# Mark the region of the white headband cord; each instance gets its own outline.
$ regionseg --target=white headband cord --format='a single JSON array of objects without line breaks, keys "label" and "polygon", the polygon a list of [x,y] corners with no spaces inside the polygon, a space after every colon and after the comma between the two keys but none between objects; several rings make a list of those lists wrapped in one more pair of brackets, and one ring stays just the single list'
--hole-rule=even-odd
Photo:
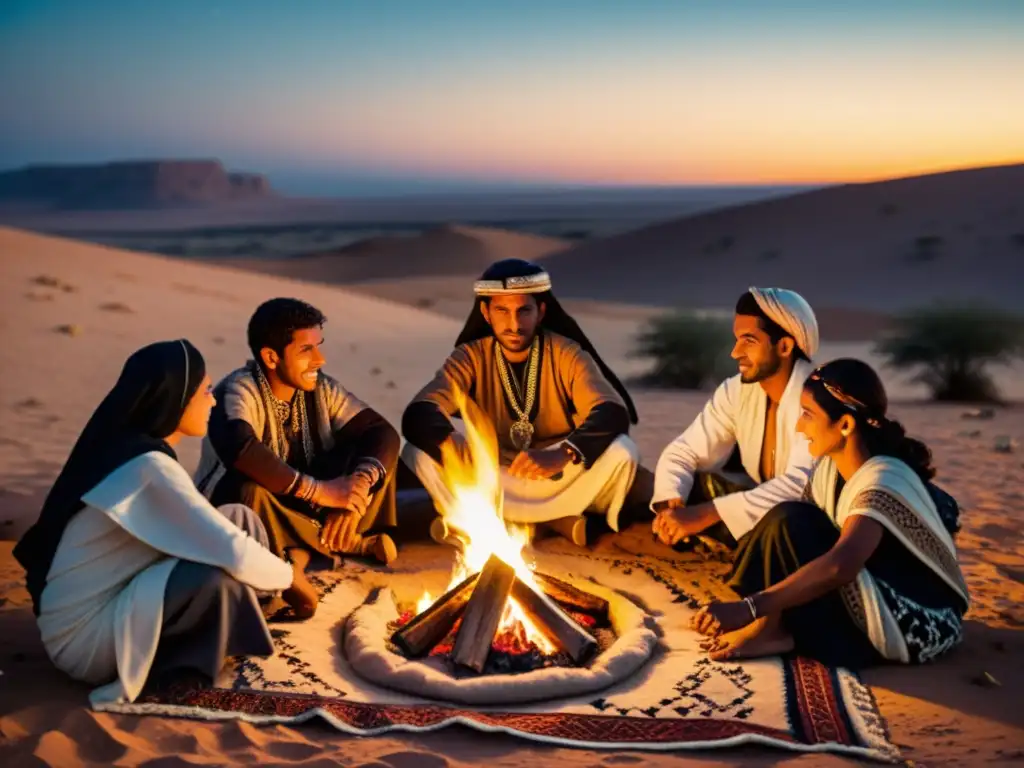
[{"label": "white headband cord", "polygon": [[185,374],[181,399],[181,409],[184,410],[186,403],[186,399],[189,381],[190,371],[188,350],[184,340],[179,339],[179,343],[181,346],[184,354],[185,362]]}]

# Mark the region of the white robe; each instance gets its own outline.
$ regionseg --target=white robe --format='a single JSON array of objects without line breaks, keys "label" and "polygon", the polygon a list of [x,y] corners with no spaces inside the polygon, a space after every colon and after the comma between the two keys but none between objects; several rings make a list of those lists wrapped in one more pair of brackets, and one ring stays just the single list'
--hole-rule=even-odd
[{"label": "white robe", "polygon": [[761,461],[768,399],[759,383],[744,384],[737,375],[722,383],[693,423],[662,452],[655,470],[655,485],[651,506],[675,498],[687,498],[693,486],[695,472],[715,472],[727,461],[734,447],[738,445],[743,467],[758,485],[751,490],[729,494],[713,500],[717,512],[736,540],[752,529],[767,512],[781,502],[800,499],[815,464],[809,452],[806,438],[795,430],[801,412],[800,399],[804,383],[813,368],[809,362],[800,359],[795,365],[777,410],[774,477],[766,481],[761,476]]},{"label": "white robe", "polygon": [[[639,450],[628,436],[620,434],[595,461],[589,469],[584,469],[582,464],[568,464],[557,479],[524,479],[511,476],[506,466],[499,469],[503,496],[502,516],[506,521],[516,523],[541,523],[591,512],[604,515],[610,528],[617,532],[619,514],[634,480],[639,462]],[[402,459],[415,473],[441,511],[455,502],[442,476],[441,466],[426,453],[407,443],[402,453]],[[454,420],[458,428],[460,421]]]},{"label": "white robe", "polygon": [[[885,456],[876,456],[864,463],[844,485],[837,500],[834,493],[838,472],[833,460],[826,458],[816,467],[809,490],[812,501],[829,515],[840,530],[851,517],[861,515],[871,518],[882,525],[916,557],[934,572],[969,605],[969,592],[958,564],[955,545],[925,485],[907,464],[897,459]],[[906,664],[910,658],[906,639],[872,575],[863,568],[849,589],[844,588],[843,597],[858,623],[862,623],[873,645],[885,659]],[[929,656],[936,656],[948,649],[942,647],[928,648]]]},{"label": "white robe", "polygon": [[149,452],[121,466],[83,496],[85,507],[68,523],[58,547],[40,601],[38,623],[46,651],[57,667],[77,679],[101,686],[90,694],[93,703],[135,700],[144,685],[155,656],[163,622],[163,605],[166,583],[179,558],[222,568],[237,580],[257,590],[280,590],[291,586],[292,568],[215,510],[197,490],[186,470],[175,460],[161,452]]}]

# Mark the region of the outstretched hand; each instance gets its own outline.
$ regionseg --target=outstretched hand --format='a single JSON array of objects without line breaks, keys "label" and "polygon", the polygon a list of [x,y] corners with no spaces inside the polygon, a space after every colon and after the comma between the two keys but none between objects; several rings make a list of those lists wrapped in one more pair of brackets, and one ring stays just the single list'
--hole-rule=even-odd
[{"label": "outstretched hand", "polygon": [[535,449],[520,452],[513,461],[508,470],[509,475],[523,479],[545,479],[550,478],[562,472],[571,460],[570,454],[560,447],[545,449]]}]

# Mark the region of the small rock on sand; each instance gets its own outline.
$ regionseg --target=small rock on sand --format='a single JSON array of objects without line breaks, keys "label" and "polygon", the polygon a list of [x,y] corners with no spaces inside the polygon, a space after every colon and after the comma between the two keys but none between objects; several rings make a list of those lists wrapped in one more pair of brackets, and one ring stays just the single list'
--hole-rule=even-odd
[{"label": "small rock on sand", "polygon": [[54,330],[57,332],[74,337],[80,336],[82,332],[82,328],[75,324],[58,325]]},{"label": "small rock on sand", "polygon": [[120,302],[109,302],[99,306],[99,308],[104,311],[130,314],[134,312],[130,307]]},{"label": "small rock on sand", "polygon": [[966,411],[962,414],[962,418],[967,419],[986,420],[994,418],[994,410],[991,408],[981,408],[979,409],[974,409]]},{"label": "small rock on sand", "polygon": [[1000,435],[995,438],[994,451],[1001,453],[1013,453],[1018,446],[1017,441],[1008,435]]},{"label": "small rock on sand", "polygon": [[1001,687],[1002,684],[992,675],[987,672],[982,672],[971,679],[971,683],[978,686],[991,688],[994,687]]}]

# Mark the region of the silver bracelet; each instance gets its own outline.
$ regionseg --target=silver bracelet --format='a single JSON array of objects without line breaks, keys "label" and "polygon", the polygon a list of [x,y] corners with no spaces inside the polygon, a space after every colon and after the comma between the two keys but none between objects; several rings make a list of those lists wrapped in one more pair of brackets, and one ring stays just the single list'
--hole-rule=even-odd
[{"label": "silver bracelet", "polygon": [[301,500],[311,503],[317,494],[319,483],[316,479],[309,475],[302,475],[301,481],[294,495]]},{"label": "silver bracelet", "polygon": [[747,606],[751,613],[752,619],[756,620],[758,618],[758,614],[755,602],[754,601],[753,596],[748,596],[743,599],[743,601]]}]

